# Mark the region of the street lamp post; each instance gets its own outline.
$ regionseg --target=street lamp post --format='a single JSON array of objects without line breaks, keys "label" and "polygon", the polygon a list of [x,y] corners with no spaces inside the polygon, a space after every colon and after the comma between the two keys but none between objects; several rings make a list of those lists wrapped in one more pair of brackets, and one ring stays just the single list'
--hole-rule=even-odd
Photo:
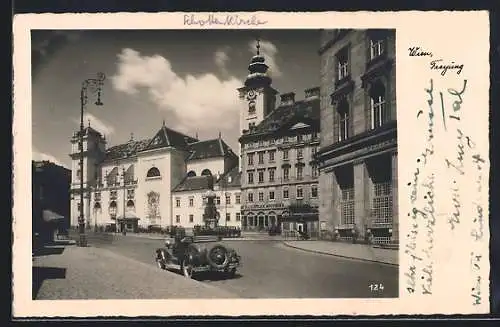
[{"label": "street lamp post", "polygon": [[80,98],[81,102],[80,113],[80,129],[79,146],[80,158],[79,162],[80,174],[80,196],[79,227],[79,240],[78,245],[82,247],[87,247],[87,241],[85,231],[84,202],[84,175],[83,171],[84,161],[83,155],[84,155],[83,143],[84,137],[84,110],[87,104],[88,98],[88,91],[90,91],[94,94],[97,94],[97,99],[94,105],[102,106],[101,97],[102,86],[105,79],[104,73],[98,73],[96,78],[85,79],[82,83]]},{"label": "street lamp post", "polygon": [[125,219],[126,209],[126,172],[125,167],[122,167],[122,171],[123,187],[123,208],[122,227],[122,234],[125,235],[126,233]]}]

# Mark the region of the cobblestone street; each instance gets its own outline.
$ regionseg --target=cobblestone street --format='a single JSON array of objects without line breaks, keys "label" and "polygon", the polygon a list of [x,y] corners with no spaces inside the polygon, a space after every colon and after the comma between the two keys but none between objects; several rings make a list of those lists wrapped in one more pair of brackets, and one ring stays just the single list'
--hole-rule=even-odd
[{"label": "cobblestone street", "polygon": [[[130,236],[114,235],[101,236],[89,236],[90,248],[78,248],[73,246],[71,256],[68,252],[37,258],[33,264],[36,268],[42,262],[44,267],[51,267],[53,275],[62,274],[62,269],[67,268],[66,279],[49,279],[42,282],[36,299],[49,298],[197,298],[228,297],[257,298],[343,298],[398,297],[398,267],[375,263],[358,261],[321,254],[311,253],[288,247],[279,241],[223,241],[228,245],[236,249],[241,256],[243,265],[234,279],[219,279],[215,277],[197,281],[190,281],[178,274],[159,270],[156,266],[153,257],[154,248],[162,246],[162,241]],[[380,284],[384,286],[382,291],[374,292],[369,289],[371,284]],[[61,267],[61,261],[67,267]],[[59,262],[59,267],[52,263]]]}]

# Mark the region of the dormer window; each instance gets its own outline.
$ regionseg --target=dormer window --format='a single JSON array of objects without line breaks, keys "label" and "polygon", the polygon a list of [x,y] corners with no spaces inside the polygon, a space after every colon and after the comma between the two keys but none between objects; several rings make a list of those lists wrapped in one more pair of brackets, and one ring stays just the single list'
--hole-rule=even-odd
[{"label": "dormer window", "polygon": [[344,79],[348,77],[349,75],[349,64],[348,47],[345,47],[338,52],[336,56],[337,62],[337,80],[339,81]]}]

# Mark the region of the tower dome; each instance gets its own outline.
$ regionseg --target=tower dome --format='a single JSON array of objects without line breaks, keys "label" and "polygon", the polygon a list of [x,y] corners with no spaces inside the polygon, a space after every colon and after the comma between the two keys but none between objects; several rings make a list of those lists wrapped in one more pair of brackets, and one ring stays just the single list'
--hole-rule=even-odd
[{"label": "tower dome", "polygon": [[257,51],[257,55],[253,56],[250,63],[248,67],[249,74],[245,81],[245,86],[250,87],[262,86],[266,86],[270,85],[272,81],[268,74],[269,66],[265,63],[265,59],[260,53],[260,40],[257,40],[257,46],[256,44]]}]

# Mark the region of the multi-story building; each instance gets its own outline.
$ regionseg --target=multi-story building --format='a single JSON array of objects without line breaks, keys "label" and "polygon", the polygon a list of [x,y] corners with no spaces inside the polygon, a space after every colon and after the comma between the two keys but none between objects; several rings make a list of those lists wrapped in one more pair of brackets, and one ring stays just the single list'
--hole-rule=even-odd
[{"label": "multi-story building", "polygon": [[318,228],[318,169],[312,158],[319,145],[319,88],[312,88],[305,91],[305,99],[296,102],[294,93],[282,94],[280,104],[276,106],[277,91],[271,87],[271,79],[267,73],[268,68],[263,57],[257,51],[257,55],[253,57],[248,68],[249,73],[244,86],[239,89],[240,98],[246,105],[240,116],[240,128],[242,132],[240,139],[240,159],[242,199],[242,229],[247,230],[262,230],[278,225],[284,230],[302,230],[314,233]]},{"label": "multi-story building", "polygon": [[[163,124],[153,138],[137,141],[132,138],[126,143],[107,148],[105,138],[97,131],[90,126],[85,129],[83,140],[84,172],[84,214],[87,226],[115,225],[120,229],[134,230],[139,226],[145,227],[153,225],[163,227],[181,224],[176,222],[174,205],[182,190],[195,176],[203,176],[202,179],[217,175],[234,177],[232,171],[238,164],[238,157],[222,139],[220,133],[218,138],[202,141],[170,129]],[[73,146],[71,155],[73,162],[71,192],[71,226],[77,226],[80,207],[80,172],[79,164],[80,152],[78,147],[79,131],[70,139]],[[189,226],[189,220],[182,220]],[[190,194],[196,194],[193,189]],[[188,213],[184,219],[189,219]],[[192,212],[198,217],[198,213]]]},{"label": "multi-story building", "polygon": [[65,229],[69,228],[70,210],[69,190],[71,181],[71,170],[48,161],[32,161],[32,219],[33,234],[38,233],[45,241],[52,240],[54,229]]},{"label": "multi-story building", "polygon": [[316,157],[320,165],[320,228],[326,234],[330,233],[338,239],[350,240],[354,238],[360,241],[367,240],[380,243],[398,242],[397,165],[397,145],[395,61],[395,30],[364,30],[338,29],[322,31],[320,53],[322,62],[321,75],[321,147]]},{"label": "multi-story building", "polygon": [[[203,216],[207,202],[205,195],[209,188],[210,182],[206,176],[189,175],[177,186],[173,189],[173,212],[174,220],[173,224],[182,226],[188,230],[197,225],[204,225]],[[214,191],[216,195],[215,202],[219,216],[218,222],[219,226],[226,226],[241,227],[241,206],[240,173],[237,165],[223,175],[217,175],[213,176]]]}]

